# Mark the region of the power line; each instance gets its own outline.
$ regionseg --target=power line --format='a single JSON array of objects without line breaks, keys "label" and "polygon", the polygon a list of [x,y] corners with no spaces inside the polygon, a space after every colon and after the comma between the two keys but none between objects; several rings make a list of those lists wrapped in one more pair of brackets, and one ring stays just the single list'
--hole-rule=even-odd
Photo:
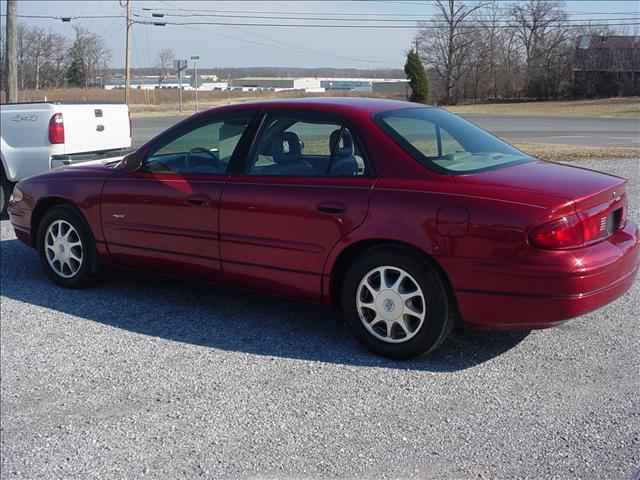
[{"label": "power line", "polygon": [[[254,27],[306,28],[342,28],[365,29],[416,29],[416,25],[380,24],[373,25],[367,24],[320,24],[298,23],[263,23],[253,22],[249,23],[235,22],[208,22],[204,21],[190,22],[175,22],[163,21],[163,25],[177,25],[181,26],[198,25],[202,26],[206,25],[229,26]],[[635,22],[615,23],[594,23],[572,24],[571,27],[630,26],[640,25],[640,22]],[[428,28],[442,28],[447,29],[451,27],[443,22],[431,24]],[[503,24],[494,25],[497,28],[515,28],[519,26],[515,24]],[[479,24],[467,24],[456,27],[473,29],[478,28]],[[550,27],[556,27],[566,25],[561,21],[546,24]],[[143,21],[137,20],[133,23],[152,25],[153,21]]]},{"label": "power line", "polygon": [[304,48],[305,47],[283,46],[271,45],[256,41],[215,32],[214,32],[191,26],[181,26],[186,29],[198,31],[211,35],[235,40],[255,45],[281,50],[292,51],[290,52],[306,54],[319,55],[334,58],[336,58],[365,63],[388,64],[396,65],[398,61],[384,61],[376,60],[360,59],[327,53]]},{"label": "power line", "polygon": [[[295,45],[258,34],[254,32],[250,32],[242,29],[236,26],[229,27],[248,35],[260,38],[280,45],[272,45],[233,36],[216,33],[201,29],[191,28],[206,33],[220,36],[240,41],[270,48],[295,52],[310,55],[319,55],[336,59],[336,58],[363,63],[373,63],[383,65],[396,65],[397,61],[390,61],[372,60],[360,58],[356,58],[307,48],[299,45]],[[161,2],[174,8],[175,5],[165,1]],[[182,11],[193,12],[193,10],[181,9]]]},{"label": "power line", "polygon": [[[253,19],[272,20],[294,20],[317,21],[350,22],[356,21],[360,23],[367,22],[387,23],[390,22],[409,22],[414,24],[418,22],[425,22],[442,23],[444,19],[438,18],[385,19],[383,18],[378,19],[366,18],[361,19],[347,18],[314,17],[302,16],[283,16],[281,15],[273,16],[233,14],[210,14],[204,15],[197,13],[187,13],[179,14],[171,13],[161,14],[167,17],[194,17],[237,18]],[[462,20],[467,23],[486,23],[490,21],[475,17]],[[639,13],[634,17],[628,17],[621,19],[612,19],[617,21],[628,20],[640,20]],[[586,19],[566,19],[561,22],[584,22]],[[611,20],[607,18],[593,18],[588,21],[601,22]],[[138,14],[134,14],[135,17],[148,19],[151,18]],[[506,21],[508,19],[496,19],[495,21]]]},{"label": "power line", "polygon": [[[171,11],[207,12],[211,12],[217,14],[222,14],[226,13],[235,14],[295,15],[318,16],[364,17],[369,17],[373,16],[382,17],[413,17],[423,14],[413,13],[383,12],[374,13],[370,12],[351,13],[349,12],[314,12],[302,11],[289,13],[280,11],[256,10],[237,10],[215,9],[186,9],[177,7],[171,8],[162,7],[154,8],[143,7],[141,11],[148,11],[152,10],[160,12]],[[616,16],[629,15],[638,15],[639,11],[621,12],[587,12],[567,11],[566,13],[574,15],[612,15]],[[501,7],[500,10],[508,10]]]}]

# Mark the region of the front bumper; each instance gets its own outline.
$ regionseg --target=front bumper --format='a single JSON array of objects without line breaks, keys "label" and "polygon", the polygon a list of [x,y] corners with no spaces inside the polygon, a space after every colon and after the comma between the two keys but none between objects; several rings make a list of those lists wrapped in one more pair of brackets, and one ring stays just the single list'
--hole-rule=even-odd
[{"label": "front bumper", "polygon": [[465,259],[463,264],[444,266],[447,271],[453,266],[458,275],[452,281],[461,315],[465,323],[478,327],[496,329],[534,329],[551,327],[565,320],[579,316],[607,305],[625,293],[632,285],[638,273],[640,258],[639,228],[629,220],[624,228],[615,232],[608,240],[580,249],[561,251],[536,251],[535,263],[518,265],[481,262]]},{"label": "front bumper", "polygon": [[30,209],[24,208],[23,204],[27,202],[24,201],[17,204],[9,204],[7,210],[11,224],[15,232],[17,238],[29,246],[35,248],[31,233],[31,220],[32,210]]}]

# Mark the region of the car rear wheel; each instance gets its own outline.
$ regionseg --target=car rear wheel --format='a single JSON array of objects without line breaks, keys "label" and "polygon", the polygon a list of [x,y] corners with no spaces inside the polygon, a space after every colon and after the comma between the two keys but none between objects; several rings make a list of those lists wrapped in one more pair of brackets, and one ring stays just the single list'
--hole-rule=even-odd
[{"label": "car rear wheel", "polygon": [[438,348],[449,334],[454,322],[453,305],[439,273],[427,260],[401,248],[378,248],[366,252],[356,259],[349,269],[344,279],[341,301],[341,309],[344,317],[360,342],[377,354],[396,359],[407,359],[431,352]]},{"label": "car rear wheel", "polygon": [[49,278],[58,285],[67,288],[81,288],[91,284],[96,280],[99,269],[98,259],[93,238],[80,213],[70,206],[62,205],[53,208],[45,214],[39,226],[37,243],[42,267]]}]

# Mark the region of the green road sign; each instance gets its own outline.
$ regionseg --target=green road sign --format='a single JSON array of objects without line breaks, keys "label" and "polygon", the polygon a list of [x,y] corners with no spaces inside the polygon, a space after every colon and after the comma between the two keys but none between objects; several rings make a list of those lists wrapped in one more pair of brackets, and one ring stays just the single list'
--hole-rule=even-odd
[{"label": "green road sign", "polygon": [[195,55],[194,55],[190,57],[191,59],[191,60],[195,61],[199,60],[199,56]]}]

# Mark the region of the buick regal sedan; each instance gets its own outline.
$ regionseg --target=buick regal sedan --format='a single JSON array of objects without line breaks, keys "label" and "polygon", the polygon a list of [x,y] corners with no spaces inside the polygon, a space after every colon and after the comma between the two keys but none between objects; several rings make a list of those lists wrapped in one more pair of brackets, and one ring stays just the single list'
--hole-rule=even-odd
[{"label": "buick regal sedan", "polygon": [[627,218],[626,180],[584,169],[536,160],[456,116],[439,109],[408,103],[382,100],[325,98],[249,103],[208,110],[182,121],[118,162],[66,167],[21,181],[14,190],[8,211],[17,237],[38,250],[44,272],[57,285],[74,289],[92,283],[103,268],[114,267],[147,271],[289,296],[339,307],[357,338],[375,353],[394,358],[407,358],[430,352],[442,344],[456,321],[491,329],[533,329],[549,327],[607,304],[628,290],[637,274],[640,254],[638,227]]}]

